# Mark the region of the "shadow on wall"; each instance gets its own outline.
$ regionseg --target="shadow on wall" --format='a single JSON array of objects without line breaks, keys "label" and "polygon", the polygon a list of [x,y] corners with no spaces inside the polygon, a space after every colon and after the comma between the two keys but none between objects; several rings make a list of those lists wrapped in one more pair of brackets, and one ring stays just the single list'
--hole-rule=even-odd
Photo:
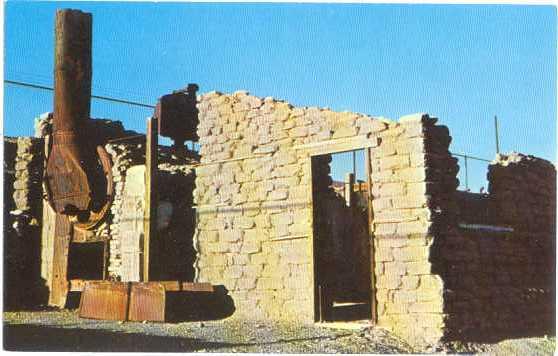
[{"label": "shadow on wall", "polygon": [[[158,175],[158,187],[159,201],[172,207],[168,221],[163,222],[164,226],[157,234],[152,246],[151,279],[156,280],[172,280],[193,281],[194,275],[194,262],[196,253],[192,243],[195,229],[195,211],[192,207],[193,203],[193,193],[195,178],[194,170],[186,175],[180,172],[160,171]],[[161,220],[165,220],[164,216],[160,216]]]},{"label": "shadow on wall", "polygon": [[446,323],[446,339],[452,340],[492,342],[519,337],[529,337],[555,334],[556,229],[555,224],[556,171],[551,164],[543,160],[521,156],[516,162],[491,165],[488,177],[490,182],[490,195],[456,192],[447,199],[454,205],[445,210],[452,212],[444,218],[447,224],[434,241],[431,258],[434,271],[440,275],[444,283],[444,312],[447,316]]},{"label": "shadow on wall", "polygon": [[48,289],[46,288],[44,279],[40,278],[41,258],[40,253],[41,249],[40,242],[40,238],[41,230],[39,226],[32,226],[26,225],[22,231],[16,232],[11,226],[5,226],[4,231],[4,310],[21,310],[35,308],[39,305],[45,305],[48,300]]}]

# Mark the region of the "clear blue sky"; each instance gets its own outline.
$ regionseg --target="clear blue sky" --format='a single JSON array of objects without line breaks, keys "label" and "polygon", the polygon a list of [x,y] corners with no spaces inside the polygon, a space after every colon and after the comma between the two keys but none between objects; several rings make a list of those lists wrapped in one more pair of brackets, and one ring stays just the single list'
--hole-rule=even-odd
[{"label": "clear blue sky", "polygon": [[[495,153],[493,115],[500,117],[501,150],[530,153],[555,162],[556,140],[556,8],[549,6],[458,6],[350,4],[221,4],[155,3],[49,3],[8,1],[5,5],[5,78],[52,86],[55,8],[76,8],[93,13],[93,93],[154,104],[159,96],[192,82],[199,83],[201,93],[213,90],[230,92],[243,88],[258,96],[271,96],[286,100],[297,106],[321,106],[395,118],[413,112],[429,112],[450,128],[453,139],[451,150],[492,159]],[[6,135],[32,135],[33,117],[52,108],[52,93],[5,85],[4,130]],[[127,128],[143,131],[151,110],[93,100],[92,116],[123,120]],[[474,190],[483,185],[485,165],[470,162],[469,182]]]}]

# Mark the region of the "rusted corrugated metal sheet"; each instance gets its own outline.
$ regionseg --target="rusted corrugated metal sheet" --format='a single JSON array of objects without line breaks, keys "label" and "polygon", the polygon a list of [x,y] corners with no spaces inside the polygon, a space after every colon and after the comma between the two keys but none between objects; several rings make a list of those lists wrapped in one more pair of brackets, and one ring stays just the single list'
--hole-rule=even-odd
[{"label": "rusted corrugated metal sheet", "polygon": [[79,316],[83,318],[110,320],[118,320],[123,321],[127,319],[129,288],[129,283],[125,282],[97,281],[91,281],[85,283],[84,289],[81,296],[79,311]]},{"label": "rusted corrugated metal sheet", "polygon": [[132,283],[130,294],[130,300],[128,320],[133,321],[152,321],[165,322],[165,289],[160,283],[154,282],[144,282],[142,283]]}]

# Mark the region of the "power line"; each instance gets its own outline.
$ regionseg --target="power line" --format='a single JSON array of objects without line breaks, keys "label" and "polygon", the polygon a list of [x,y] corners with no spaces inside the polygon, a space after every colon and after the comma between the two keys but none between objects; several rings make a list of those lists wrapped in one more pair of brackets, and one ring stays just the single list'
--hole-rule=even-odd
[{"label": "power line", "polygon": [[[95,95],[91,95],[91,98],[108,101],[131,105],[142,107],[151,108],[155,108],[155,106],[137,102],[121,99]],[[22,82],[10,80],[4,80],[5,83],[10,84],[37,89],[52,91],[55,90],[51,87],[50,87],[29,83]]]}]

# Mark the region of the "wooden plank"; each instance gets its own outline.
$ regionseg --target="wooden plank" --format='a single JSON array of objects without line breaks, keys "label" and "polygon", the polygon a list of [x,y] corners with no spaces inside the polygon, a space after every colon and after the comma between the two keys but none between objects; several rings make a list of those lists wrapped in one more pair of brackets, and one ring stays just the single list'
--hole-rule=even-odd
[{"label": "wooden plank", "polygon": [[84,290],[85,286],[85,285],[88,281],[87,280],[77,279],[73,279],[68,281],[69,283],[69,291],[74,292],[80,292]]},{"label": "wooden plank", "polygon": [[373,214],[372,197],[371,162],[371,148],[365,149],[365,160],[368,189],[368,227],[369,231],[370,257],[370,267],[371,265],[370,274],[370,299],[371,321],[374,326],[377,322],[376,292],[375,281],[375,243],[373,231],[373,224],[374,218]]},{"label": "wooden plank", "polygon": [[165,290],[162,284],[157,282],[138,282],[136,283],[131,283],[129,303],[128,320],[133,321],[150,321],[165,322]]},{"label": "wooden plank", "polygon": [[351,151],[358,149],[374,147],[378,147],[378,137],[369,137],[366,135],[361,135],[352,137],[329,140],[293,146],[295,150],[308,150],[312,156],[319,155],[337,153]]},{"label": "wooden plank", "polygon": [[80,301],[79,313],[79,317],[84,318],[107,320],[115,320],[124,321],[127,317],[129,301],[129,282],[95,281],[87,281],[84,286]]},{"label": "wooden plank", "polygon": [[[167,292],[183,291],[190,292],[214,292],[215,290],[213,285],[209,283],[202,282],[202,283],[189,282],[175,281],[155,281],[164,287]],[[86,283],[95,281],[91,281],[79,279],[73,279],[69,281],[69,290],[74,292],[83,291]]]},{"label": "wooden plank", "polygon": [[151,118],[147,120],[146,147],[145,192],[144,228],[143,250],[142,269],[142,281],[149,281],[149,265],[151,261],[151,244],[156,232],[156,218],[157,196],[155,187],[157,186],[156,180],[158,147],[157,118]]},{"label": "wooden plank", "polygon": [[52,282],[49,297],[49,305],[63,308],[66,303],[66,299],[69,288],[69,284],[67,278],[68,260],[68,256],[72,230],[71,224],[67,216],[60,214],[56,214],[53,249]]},{"label": "wooden plank", "polygon": [[174,291],[202,292],[214,292],[214,288],[212,284],[208,283],[180,282],[182,281],[157,281],[164,286],[165,290],[169,292]]}]

